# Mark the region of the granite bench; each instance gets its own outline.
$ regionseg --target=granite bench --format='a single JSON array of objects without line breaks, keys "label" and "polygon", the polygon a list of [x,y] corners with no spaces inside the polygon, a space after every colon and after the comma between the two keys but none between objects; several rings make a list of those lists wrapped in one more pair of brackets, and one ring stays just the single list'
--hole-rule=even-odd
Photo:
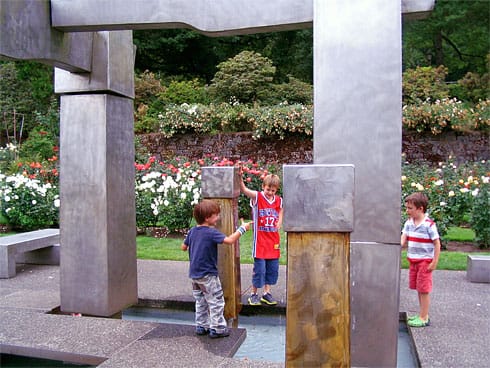
[{"label": "granite bench", "polygon": [[471,282],[486,283],[490,283],[490,255],[467,255],[467,279]]},{"label": "granite bench", "polygon": [[59,229],[45,229],[34,231],[21,233],[0,237],[0,278],[13,278],[16,274],[16,263],[58,264],[59,264],[59,252],[60,234]]}]

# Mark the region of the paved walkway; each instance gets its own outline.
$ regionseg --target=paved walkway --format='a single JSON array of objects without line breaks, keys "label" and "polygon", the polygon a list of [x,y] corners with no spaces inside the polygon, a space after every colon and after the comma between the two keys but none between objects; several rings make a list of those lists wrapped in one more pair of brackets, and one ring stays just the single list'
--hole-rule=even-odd
[{"label": "paved walkway", "polygon": [[[0,346],[3,353],[25,354],[35,352],[37,356],[51,359],[90,363],[102,367],[136,367],[140,368],[171,367],[284,367],[283,363],[273,363],[231,358],[247,334],[244,329],[234,329],[230,338],[213,340],[206,337],[195,336],[193,326],[188,326],[117,320],[113,319],[46,314],[59,306],[59,266],[18,265],[16,278],[0,280]],[[490,284],[469,283],[466,279],[466,272],[437,271],[434,276],[434,289],[431,308],[431,327],[411,330],[422,367],[437,367],[478,368],[488,366],[488,343],[490,336]],[[187,277],[187,262],[159,261],[146,261],[138,260],[138,293],[141,305],[166,305],[170,301],[184,306],[193,302]],[[417,312],[418,304],[416,292],[407,289],[407,271],[401,270],[400,311],[412,314]],[[285,308],[286,292],[285,266],[281,266],[279,282],[273,290],[274,295],[280,302],[279,308]],[[241,265],[244,305],[251,279],[252,265]]]}]

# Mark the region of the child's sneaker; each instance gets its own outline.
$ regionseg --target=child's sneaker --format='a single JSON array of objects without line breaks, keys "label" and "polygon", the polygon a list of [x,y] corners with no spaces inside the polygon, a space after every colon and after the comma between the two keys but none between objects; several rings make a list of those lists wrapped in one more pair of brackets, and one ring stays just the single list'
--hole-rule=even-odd
[{"label": "child's sneaker", "polygon": [[196,334],[201,336],[204,335],[208,334],[209,333],[209,329],[202,326],[196,326]]},{"label": "child's sneaker", "polygon": [[248,299],[248,304],[254,306],[261,305],[261,301],[258,295],[256,294],[251,294],[251,295]]},{"label": "child's sneaker", "polygon": [[218,332],[214,329],[210,329],[209,332],[209,337],[211,338],[215,338],[226,337],[230,335],[229,329],[225,328],[222,332]]},{"label": "child's sneaker", "polygon": [[268,305],[276,305],[277,303],[277,301],[273,299],[272,295],[269,293],[265,293],[260,300],[262,302],[267,304]]},{"label": "child's sneaker", "polygon": [[426,321],[423,320],[419,317],[416,318],[411,320],[410,319],[407,323],[408,326],[413,327],[423,327],[430,326],[430,319],[429,319]]}]

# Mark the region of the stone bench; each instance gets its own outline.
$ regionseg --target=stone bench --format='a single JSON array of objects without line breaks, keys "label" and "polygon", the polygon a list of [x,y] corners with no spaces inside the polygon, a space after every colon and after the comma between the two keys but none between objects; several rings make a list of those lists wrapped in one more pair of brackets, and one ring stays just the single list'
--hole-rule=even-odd
[{"label": "stone bench", "polygon": [[490,256],[484,255],[467,255],[467,278],[470,282],[485,283],[490,283]]},{"label": "stone bench", "polygon": [[55,264],[59,264],[59,252],[60,234],[59,229],[45,229],[0,237],[0,278],[10,278],[16,276],[16,263]]}]

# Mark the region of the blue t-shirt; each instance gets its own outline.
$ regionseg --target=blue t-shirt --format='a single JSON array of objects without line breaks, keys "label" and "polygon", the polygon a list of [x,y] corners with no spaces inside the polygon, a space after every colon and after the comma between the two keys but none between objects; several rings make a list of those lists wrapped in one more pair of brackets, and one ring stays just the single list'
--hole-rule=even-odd
[{"label": "blue t-shirt", "polygon": [[223,243],[226,236],[218,230],[214,228],[206,226],[196,226],[191,229],[185,239],[184,244],[188,246],[189,257],[190,261],[189,277],[194,279],[201,278],[207,275],[219,276],[217,267],[218,257],[217,245]]}]

